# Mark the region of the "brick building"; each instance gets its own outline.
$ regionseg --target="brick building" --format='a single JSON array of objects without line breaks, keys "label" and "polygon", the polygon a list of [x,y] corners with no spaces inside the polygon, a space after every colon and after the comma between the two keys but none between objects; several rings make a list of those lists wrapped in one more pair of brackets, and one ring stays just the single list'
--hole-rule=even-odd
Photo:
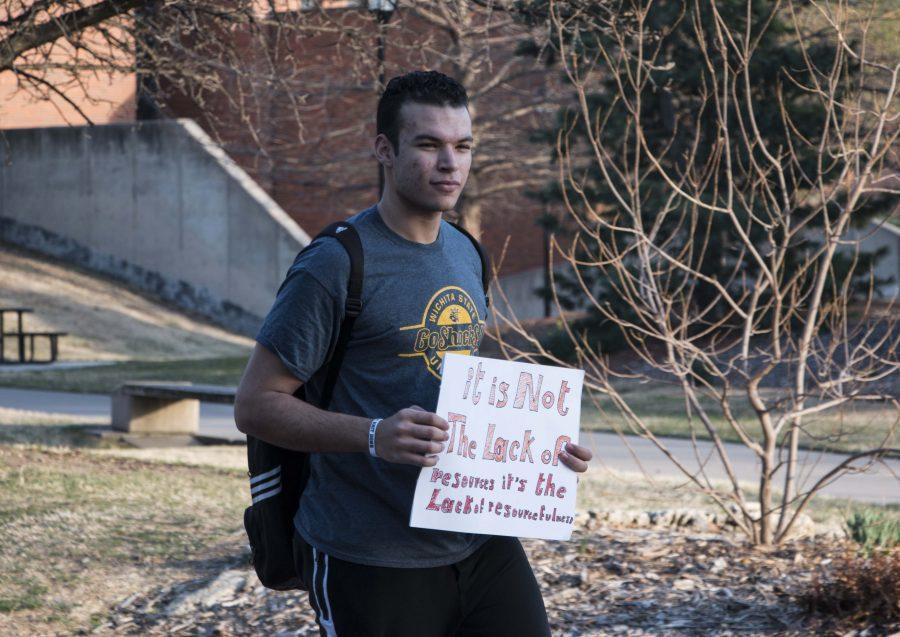
[{"label": "brick building", "polygon": [[[493,43],[478,42],[478,23],[467,27],[475,36],[463,44],[429,21],[400,6],[386,26],[352,2],[332,3],[321,19],[343,27],[313,36],[275,28],[264,44],[236,33],[231,34],[241,46],[245,77],[276,77],[278,81],[235,80],[229,95],[207,93],[195,86],[156,85],[151,92],[134,74],[92,75],[88,87],[104,97],[101,101],[84,100],[95,123],[136,120],[142,116],[195,118],[309,235],[373,203],[379,195],[378,165],[371,154],[380,71],[385,78],[416,68],[436,68],[463,80],[470,92],[477,147],[472,174],[460,205],[466,225],[481,233],[482,241],[495,258],[504,254],[500,275],[517,287],[518,307],[531,306],[524,314],[539,315],[544,307],[530,291],[541,283],[545,256],[543,232],[536,223],[545,206],[524,194],[526,189],[538,189],[551,173],[551,150],[528,139],[552,123],[556,110],[554,100],[564,93],[556,73],[514,56],[524,30],[510,20],[489,31]],[[0,128],[78,123],[71,109],[47,104],[26,104],[23,96],[14,92],[8,74],[0,75]],[[354,33],[355,47],[342,42],[348,32]],[[154,102],[156,109],[138,108],[139,103]],[[513,67],[507,82],[497,78]]]}]

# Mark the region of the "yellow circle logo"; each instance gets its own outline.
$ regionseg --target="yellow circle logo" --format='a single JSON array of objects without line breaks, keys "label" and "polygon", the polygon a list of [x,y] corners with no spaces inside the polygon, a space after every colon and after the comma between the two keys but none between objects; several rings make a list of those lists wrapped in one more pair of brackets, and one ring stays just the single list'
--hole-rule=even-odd
[{"label": "yellow circle logo", "polygon": [[422,357],[429,372],[439,379],[444,354],[448,351],[464,354],[476,354],[483,334],[483,322],[480,318],[477,308],[468,293],[460,287],[448,286],[436,292],[426,305],[421,323],[399,328],[412,333],[411,352],[399,354],[403,357]]}]

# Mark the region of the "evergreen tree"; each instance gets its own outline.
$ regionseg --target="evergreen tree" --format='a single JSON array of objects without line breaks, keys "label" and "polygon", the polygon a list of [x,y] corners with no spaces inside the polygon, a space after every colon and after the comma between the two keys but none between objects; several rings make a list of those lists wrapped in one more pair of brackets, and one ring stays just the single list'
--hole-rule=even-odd
[{"label": "evergreen tree", "polygon": [[[611,168],[605,176],[592,155],[584,163],[584,177],[579,183],[584,199],[617,230],[602,228],[580,245],[579,252],[588,262],[597,258],[597,239],[618,254],[634,248],[626,219],[617,215],[622,192],[636,193],[644,227],[656,226],[671,253],[689,252],[695,270],[727,287],[754,279],[756,266],[743,249],[732,220],[723,215],[705,214],[699,224],[688,226],[684,198],[672,199],[673,187],[654,167],[651,153],[665,172],[686,179],[704,203],[734,208],[743,227],[751,228],[753,244],[763,246],[774,238],[763,234],[761,224],[744,223],[750,215],[771,215],[772,202],[750,198],[727,201],[725,184],[732,180],[734,193],[751,193],[759,190],[745,180],[756,178],[753,171],[744,170],[752,158],[761,161],[761,149],[733,142],[730,165],[721,151],[722,119],[734,133],[756,124],[767,150],[793,154],[788,187],[798,192],[811,189],[806,176],[816,174],[817,146],[826,125],[826,112],[808,89],[822,78],[809,76],[807,60],[824,73],[833,65],[836,48],[826,31],[799,41],[781,3],[765,0],[731,0],[717,0],[720,26],[701,0],[662,0],[652,3],[641,21],[638,2],[554,3],[570,26],[563,35],[567,50],[576,52],[583,65],[600,59],[604,72],[587,97],[594,133],[602,137],[605,148],[620,149],[620,155],[604,159]],[[722,76],[741,72],[741,60],[727,38],[740,42],[745,37],[748,19],[754,48],[749,64],[750,85],[728,102],[728,113],[723,119],[713,95],[723,89]],[[619,286],[624,283],[602,274],[602,268],[581,267],[580,276],[600,302],[616,306],[616,315],[630,317]],[[684,284],[692,286],[691,301],[698,310],[700,331],[726,313],[711,284],[696,278]],[[607,352],[622,344],[622,333],[593,307],[587,307],[587,317],[576,324]],[[796,262],[785,269],[795,274],[804,256],[818,249],[814,230],[827,220],[812,198],[806,204],[792,208],[792,214],[809,220],[807,238],[796,250]],[[845,254],[837,253],[833,265],[836,273],[854,267],[854,292],[859,293],[869,284],[869,272],[879,254],[861,254],[855,262]],[[547,132],[555,152],[559,131],[573,130],[569,140],[588,139],[588,123],[572,107],[560,111],[557,130]],[[557,287],[563,307],[575,309],[584,295],[578,277],[560,275]],[[578,221],[548,216],[540,221],[555,233],[572,235],[583,224],[597,228],[588,214]],[[853,216],[859,226],[893,203],[884,195],[870,197]],[[564,193],[557,183],[536,195],[548,201],[583,197],[573,187]],[[634,73],[639,54],[647,81],[638,88],[623,80],[626,73]],[[531,20],[548,14],[548,2],[522,4]],[[839,93],[853,83],[860,69],[849,62]],[[617,67],[609,51],[627,51],[633,64]],[[647,147],[634,143],[634,119],[640,119]],[[592,151],[586,144],[571,146],[572,158]],[[838,162],[824,173],[826,179],[838,179]],[[640,185],[629,189],[627,180],[642,174]]]}]

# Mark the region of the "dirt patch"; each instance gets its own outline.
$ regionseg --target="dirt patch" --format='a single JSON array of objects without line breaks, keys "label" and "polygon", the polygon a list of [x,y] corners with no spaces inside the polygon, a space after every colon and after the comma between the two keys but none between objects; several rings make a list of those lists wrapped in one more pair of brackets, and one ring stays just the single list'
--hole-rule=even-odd
[{"label": "dirt patch", "polygon": [[[36,312],[25,315],[25,328],[29,331],[61,331],[70,334],[60,341],[59,360],[134,360],[145,359],[164,360],[242,355],[253,345],[252,339],[229,332],[197,317],[191,316],[162,302],[132,291],[125,285],[72,266],[41,257],[4,244],[0,254],[0,306],[33,308]],[[11,357],[15,354],[11,342],[6,353]],[[38,357],[44,357],[46,353],[39,350]]]}]

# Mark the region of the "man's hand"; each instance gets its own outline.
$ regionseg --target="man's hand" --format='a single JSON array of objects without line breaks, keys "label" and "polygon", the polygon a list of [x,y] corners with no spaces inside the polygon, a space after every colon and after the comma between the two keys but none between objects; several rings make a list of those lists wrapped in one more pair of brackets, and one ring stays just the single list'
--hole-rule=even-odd
[{"label": "man's hand", "polygon": [[588,463],[592,458],[592,452],[586,447],[570,442],[565,445],[565,450],[561,451],[559,455],[560,460],[568,467],[574,471],[579,473],[587,471]]},{"label": "man's hand", "polygon": [[378,425],[376,432],[375,448],[377,456],[387,461],[418,466],[430,467],[438,463],[434,454],[439,454],[444,446],[440,443],[449,439],[449,424],[436,414],[424,410],[420,407],[412,406],[382,420]]}]

